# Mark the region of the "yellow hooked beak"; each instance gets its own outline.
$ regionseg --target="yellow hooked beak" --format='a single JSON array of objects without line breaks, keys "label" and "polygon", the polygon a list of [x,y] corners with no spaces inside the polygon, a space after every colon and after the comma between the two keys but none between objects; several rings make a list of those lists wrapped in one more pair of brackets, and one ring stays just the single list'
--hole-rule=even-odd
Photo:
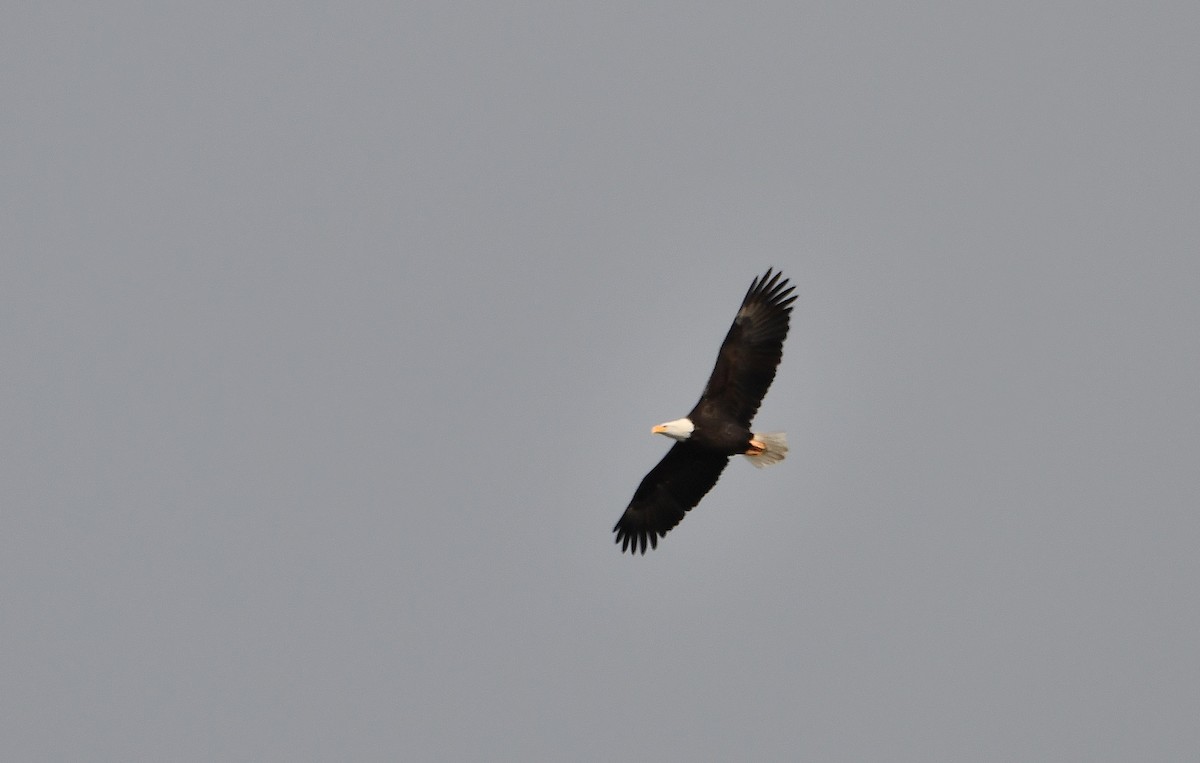
[{"label": "yellow hooked beak", "polygon": [[652,433],[662,434],[666,432],[666,426],[659,424],[661,425],[656,425],[651,429]]}]

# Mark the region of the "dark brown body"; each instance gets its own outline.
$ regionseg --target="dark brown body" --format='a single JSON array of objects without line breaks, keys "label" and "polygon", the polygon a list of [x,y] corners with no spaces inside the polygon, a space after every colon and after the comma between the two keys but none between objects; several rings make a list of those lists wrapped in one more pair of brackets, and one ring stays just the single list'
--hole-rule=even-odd
[{"label": "dark brown body", "polygon": [[746,453],[750,448],[751,432],[749,428],[741,425],[730,417],[722,414],[719,406],[712,402],[703,399],[688,416],[695,428],[691,436],[686,442],[699,448],[720,453],[726,457]]}]

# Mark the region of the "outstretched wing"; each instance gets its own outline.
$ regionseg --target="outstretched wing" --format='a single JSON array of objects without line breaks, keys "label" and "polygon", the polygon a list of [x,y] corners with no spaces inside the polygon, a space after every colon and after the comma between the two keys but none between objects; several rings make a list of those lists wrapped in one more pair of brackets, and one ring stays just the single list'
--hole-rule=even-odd
[{"label": "outstretched wing", "polygon": [[683,441],[674,445],[659,463],[646,476],[637,489],[629,505],[615,526],[616,542],[622,544],[622,552],[632,547],[633,553],[645,553],[647,547],[656,548],[658,538],[664,535],[681,521],[687,511],[694,507],[714,485],[728,462],[728,456],[703,450]]},{"label": "outstretched wing", "polygon": [[715,406],[748,429],[773,379],[782,356],[782,346],[788,332],[791,307],[797,296],[789,296],[794,290],[780,273],[768,269],[763,276],[753,281],[721,347],[715,367],[694,413],[706,406]]}]

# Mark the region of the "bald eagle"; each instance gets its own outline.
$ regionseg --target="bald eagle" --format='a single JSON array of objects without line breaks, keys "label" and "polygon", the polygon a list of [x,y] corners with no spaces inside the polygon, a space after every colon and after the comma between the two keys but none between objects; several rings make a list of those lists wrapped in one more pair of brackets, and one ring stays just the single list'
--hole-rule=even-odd
[{"label": "bald eagle", "polygon": [[774,378],[788,330],[792,303],[797,299],[783,274],[769,270],[761,277],[753,280],[720,349],[716,364],[699,402],[686,417],[657,425],[651,431],[677,441],[658,464],[643,478],[629,505],[613,529],[623,552],[645,553],[647,545],[656,549],[659,536],[665,536],[713,487],[732,455],[744,455],[758,468],[781,462],[788,450],[784,433],[751,433],[750,424]]}]

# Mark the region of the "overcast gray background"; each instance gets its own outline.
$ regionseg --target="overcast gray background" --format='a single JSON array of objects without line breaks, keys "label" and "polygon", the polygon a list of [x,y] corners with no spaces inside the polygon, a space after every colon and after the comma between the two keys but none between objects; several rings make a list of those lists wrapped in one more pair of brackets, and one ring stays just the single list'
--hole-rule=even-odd
[{"label": "overcast gray background", "polygon": [[[1200,746],[1200,97],[1200,5],[1180,3],[357,3],[13,3],[3,13],[1,340],[3,344],[0,750],[6,760],[786,760],[838,761],[1193,760]],[[763,473],[738,460],[698,508],[645,559],[621,555],[610,532],[638,482],[670,444],[648,428],[691,409],[746,286],[770,264],[784,269],[800,292],[782,365],[757,423],[790,431],[790,459]]]}]

